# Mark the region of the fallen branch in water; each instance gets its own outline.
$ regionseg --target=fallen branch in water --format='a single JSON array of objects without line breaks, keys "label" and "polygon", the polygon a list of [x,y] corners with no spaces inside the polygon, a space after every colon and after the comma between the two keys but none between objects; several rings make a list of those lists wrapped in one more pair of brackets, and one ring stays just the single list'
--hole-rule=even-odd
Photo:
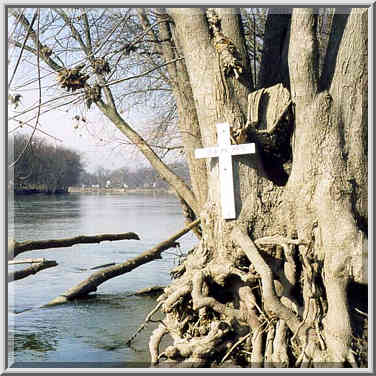
[{"label": "fallen branch in water", "polygon": [[76,244],[82,244],[99,243],[103,241],[131,240],[141,240],[137,234],[132,232],[127,233],[115,234],[106,234],[91,236],[82,235],[71,238],[34,241],[15,242],[17,241],[10,239],[8,241],[8,260],[11,260],[19,254],[23,252],[34,250],[48,249],[51,248],[68,247],[72,246]]},{"label": "fallen branch in water", "polygon": [[14,260],[8,261],[8,265],[23,264],[29,263],[33,264],[36,263],[40,263],[46,260],[43,258],[37,258],[35,259],[26,259]]},{"label": "fallen branch in water", "polygon": [[116,263],[114,262],[110,262],[112,263],[109,263],[93,267],[88,270],[94,270],[103,268],[115,265]]},{"label": "fallen branch in water", "polygon": [[131,271],[139,266],[156,259],[161,258],[160,254],[164,251],[172,247],[176,244],[175,241],[188,232],[194,227],[197,226],[200,220],[197,219],[186,227],[165,241],[160,243],[151,249],[144,252],[134,258],[107,268],[98,271],[94,273],[88,278],[77,285],[66,291],[61,295],[49,302],[45,307],[65,303],[76,298],[84,296],[92,292],[96,291],[98,286],[110,279],[121,275]]},{"label": "fallen branch in water", "polygon": [[30,275],[35,274],[42,270],[52,267],[59,265],[55,262],[57,261],[44,260],[43,258],[43,261],[38,263],[34,263],[29,267],[25,269],[14,271],[8,273],[8,282],[12,282],[26,277]]},{"label": "fallen branch in water", "polygon": [[141,289],[131,294],[127,295],[128,297],[131,296],[137,296],[148,295],[152,295],[161,294],[163,291],[165,287],[163,286],[151,286],[153,287],[149,287]]}]

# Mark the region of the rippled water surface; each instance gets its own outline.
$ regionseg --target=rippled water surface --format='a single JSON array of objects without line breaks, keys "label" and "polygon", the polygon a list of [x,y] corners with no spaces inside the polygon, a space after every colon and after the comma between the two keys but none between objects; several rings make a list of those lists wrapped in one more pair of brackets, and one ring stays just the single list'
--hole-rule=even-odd
[{"label": "rippled water surface", "polygon": [[[140,325],[156,303],[154,298],[129,295],[139,289],[156,285],[166,285],[170,280],[169,271],[176,263],[177,250],[173,249],[164,252],[161,259],[150,262],[128,273],[110,280],[99,286],[96,294],[89,298],[50,308],[39,308],[44,304],[85,279],[92,273],[88,268],[113,262],[119,263],[136,256],[166,239],[184,226],[184,222],[179,203],[175,197],[169,195],[122,194],[71,194],[54,196],[37,195],[33,196],[16,196],[9,208],[9,231],[14,232],[17,241],[37,240],[109,233],[136,232],[142,240],[128,240],[95,244],[77,245],[70,247],[21,253],[17,258],[31,258],[44,257],[57,262],[58,266],[9,284],[8,304],[9,344],[9,364],[20,367],[146,367],[149,359],[147,348],[148,336],[154,328],[152,323],[137,337],[131,349],[126,346],[126,340]],[[182,251],[186,253],[196,242],[194,236],[188,233],[180,241]]]}]

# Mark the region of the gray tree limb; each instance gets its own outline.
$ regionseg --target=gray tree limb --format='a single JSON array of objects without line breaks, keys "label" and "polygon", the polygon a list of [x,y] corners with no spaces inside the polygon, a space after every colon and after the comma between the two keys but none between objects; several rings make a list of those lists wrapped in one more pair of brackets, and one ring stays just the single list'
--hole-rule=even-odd
[{"label": "gray tree limb", "polygon": [[103,241],[131,240],[140,240],[139,236],[136,233],[130,232],[126,233],[118,234],[104,234],[92,236],[80,235],[72,238],[56,239],[35,241],[31,241],[17,242],[12,239],[8,240],[8,259],[10,260],[19,254],[26,251],[46,249],[53,248],[68,247],[72,246],[76,244],[84,244],[99,243]]},{"label": "gray tree limb", "polygon": [[37,263],[33,264],[29,267],[21,270],[13,271],[8,273],[8,282],[12,282],[16,280],[22,279],[30,275],[35,274],[42,270],[49,268],[54,267],[58,265],[56,261],[44,260],[44,261]]}]

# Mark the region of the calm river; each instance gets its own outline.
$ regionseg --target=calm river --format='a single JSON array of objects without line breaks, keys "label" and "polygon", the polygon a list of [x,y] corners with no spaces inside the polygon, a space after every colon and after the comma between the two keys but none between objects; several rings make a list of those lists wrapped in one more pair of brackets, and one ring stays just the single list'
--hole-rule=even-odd
[{"label": "calm river", "polygon": [[[38,195],[28,196],[17,196],[9,209],[9,223],[14,219],[14,229],[16,241],[37,240],[109,233],[136,232],[142,240],[128,240],[96,244],[76,245],[72,247],[28,252],[21,254],[17,258],[33,258],[44,257],[57,262],[58,266],[9,284],[9,365],[20,367],[147,367],[149,359],[147,348],[148,338],[156,324],[151,324],[138,335],[130,349],[125,342],[137,329],[156,303],[154,297],[128,296],[137,290],[155,285],[167,285],[170,280],[169,271],[176,263],[176,249],[163,252],[162,259],[141,266],[131,272],[110,280],[99,286],[96,294],[92,298],[50,308],[39,308],[44,304],[85,279],[93,272],[86,269],[112,262],[119,263],[136,256],[172,235],[185,225],[178,200],[173,195],[129,194],[69,194],[53,196]],[[197,242],[190,232],[180,240],[181,250],[186,253]],[[26,265],[16,265],[20,269]]]}]

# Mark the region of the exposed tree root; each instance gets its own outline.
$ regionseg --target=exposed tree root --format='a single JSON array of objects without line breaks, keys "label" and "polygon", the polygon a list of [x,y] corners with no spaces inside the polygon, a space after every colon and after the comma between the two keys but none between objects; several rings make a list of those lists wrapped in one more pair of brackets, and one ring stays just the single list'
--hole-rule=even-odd
[{"label": "exposed tree root", "polygon": [[267,332],[265,350],[264,363],[264,367],[269,367],[272,365],[273,345],[275,334],[275,328],[273,323],[271,323]]},{"label": "exposed tree root", "polygon": [[170,312],[174,307],[178,300],[183,297],[187,294],[191,292],[192,288],[191,283],[190,285],[187,281],[187,284],[185,284],[173,293],[163,302],[164,304],[164,311],[166,312]]},{"label": "exposed tree root", "polygon": [[281,367],[285,368],[289,367],[289,357],[287,351],[287,325],[283,320],[279,320],[276,326],[276,330],[273,345],[272,363],[280,366]]},{"label": "exposed tree root", "polygon": [[270,268],[260,254],[257,248],[247,234],[245,230],[242,231],[239,227],[235,227],[231,235],[234,242],[241,247],[261,277],[262,283],[264,304],[267,310],[275,314],[286,322],[291,330],[294,331],[300,326],[300,320],[296,317],[292,311],[291,311],[281,303],[276,294],[273,282],[273,276]]},{"label": "exposed tree root", "polygon": [[259,368],[263,366],[264,360],[263,343],[262,332],[261,328],[257,328],[253,333],[252,340],[252,353],[250,361],[252,367],[257,368]]},{"label": "exposed tree root", "polygon": [[151,364],[153,365],[157,364],[159,357],[159,345],[161,341],[163,336],[169,332],[164,324],[160,324],[153,332],[150,338],[149,343],[149,349],[151,356]]},{"label": "exposed tree root", "polygon": [[215,298],[206,296],[206,294],[203,294],[203,290],[205,281],[205,273],[199,271],[193,276],[192,287],[192,294],[193,310],[197,310],[204,307],[209,307],[217,313],[226,317],[233,317],[239,320],[245,320],[240,312],[230,307],[217,301]]},{"label": "exposed tree root", "polygon": [[220,343],[222,339],[229,331],[229,325],[223,321],[213,321],[210,326],[210,331],[205,337],[194,337],[188,341],[180,343],[175,343],[174,345],[167,347],[161,356],[165,356],[169,359],[175,360],[183,358],[186,365],[197,366],[201,366],[205,364],[205,359],[209,357],[215,350],[216,345]]},{"label": "exposed tree root", "polygon": [[[248,263],[243,260],[239,265],[239,255],[234,250],[234,259],[225,259],[227,253],[221,253],[215,258],[211,258],[205,247],[205,240],[201,241],[200,246],[191,252],[178,268],[177,277],[158,299],[165,316],[150,338],[149,347],[153,366],[164,367],[219,367],[234,366],[257,367],[318,367],[343,364],[356,365],[356,359],[348,346],[343,353],[347,355],[341,359],[335,359],[328,354],[329,341],[333,342],[332,333],[325,328],[325,319],[329,308],[323,302],[326,298],[324,287],[327,281],[322,277],[323,263],[315,259],[309,243],[282,236],[265,237],[252,241],[246,231],[238,227],[232,229],[231,239],[247,257]],[[173,344],[164,349],[160,349],[161,341],[165,335],[171,336]],[[296,261],[298,257],[303,261],[301,268],[297,269]],[[337,344],[342,344],[339,336]]]}]

